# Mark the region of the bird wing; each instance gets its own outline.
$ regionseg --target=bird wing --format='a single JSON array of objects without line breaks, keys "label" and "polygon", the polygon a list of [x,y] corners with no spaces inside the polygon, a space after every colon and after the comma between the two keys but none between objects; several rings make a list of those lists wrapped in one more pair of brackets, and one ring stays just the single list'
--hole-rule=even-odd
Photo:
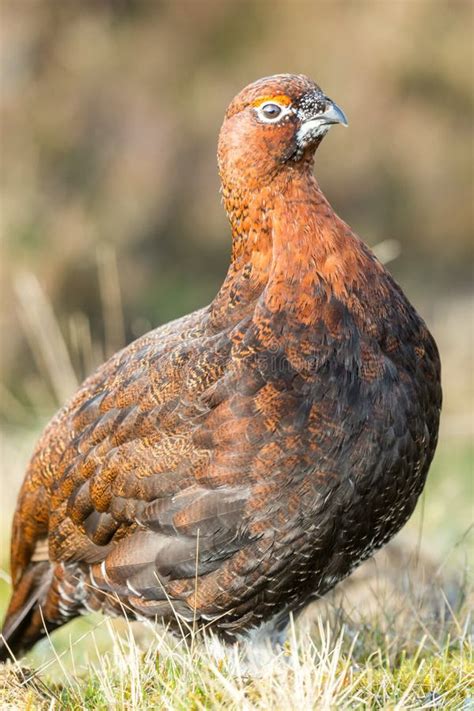
[{"label": "bird wing", "polygon": [[[240,374],[228,366],[233,340],[225,333],[206,335],[203,325],[205,311],[150,333],[115,356],[83,385],[71,402],[59,413],[44,435],[31,462],[21,494],[15,519],[12,553],[14,579],[18,580],[30,561],[40,563],[47,555],[51,561],[91,566],[105,562],[105,568],[95,569],[94,580],[123,594],[137,592],[146,597],[155,595],[158,583],[210,573],[253,538],[241,523],[250,488],[241,474],[247,458],[238,455],[234,443],[240,432],[237,414],[228,409]],[[229,459],[211,461],[211,451],[217,440],[223,445]],[[236,387],[242,396],[245,379]]]}]

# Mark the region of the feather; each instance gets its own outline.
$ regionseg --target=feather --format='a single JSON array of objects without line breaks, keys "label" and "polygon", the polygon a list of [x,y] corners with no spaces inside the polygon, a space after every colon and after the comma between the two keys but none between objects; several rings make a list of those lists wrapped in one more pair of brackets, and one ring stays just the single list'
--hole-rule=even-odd
[{"label": "feather", "polygon": [[[149,332],[118,353],[91,375],[47,427],[29,464],[14,520],[12,547],[13,592],[3,629],[14,651],[28,648],[44,634],[43,621],[51,629],[84,610],[160,618],[179,631],[180,619],[201,621],[229,641],[272,619],[284,626],[290,612],[298,613],[311,598],[325,593],[402,528],[422,491],[437,440],[441,399],[439,356],[430,332],[393,279],[366,246],[333,211],[311,173],[314,154],[329,125],[346,120],[342,112],[313,81],[301,75],[277,75],[252,83],[231,102],[219,136],[218,156],[224,205],[232,226],[232,259],[225,281],[210,306]],[[262,106],[271,97],[276,118],[269,120]]]}]

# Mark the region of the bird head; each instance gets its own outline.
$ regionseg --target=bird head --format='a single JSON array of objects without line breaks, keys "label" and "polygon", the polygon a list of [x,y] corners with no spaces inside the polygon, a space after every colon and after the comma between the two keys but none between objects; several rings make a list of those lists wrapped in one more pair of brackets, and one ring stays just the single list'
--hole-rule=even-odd
[{"label": "bird head", "polygon": [[244,88],[234,99],[228,108],[220,134],[218,155],[220,172],[224,183],[235,183],[241,180],[267,182],[284,167],[311,164],[315,151],[322,139],[334,124],[347,125],[347,120],[341,108],[324,94],[320,87],[305,75],[280,74],[258,80]]}]

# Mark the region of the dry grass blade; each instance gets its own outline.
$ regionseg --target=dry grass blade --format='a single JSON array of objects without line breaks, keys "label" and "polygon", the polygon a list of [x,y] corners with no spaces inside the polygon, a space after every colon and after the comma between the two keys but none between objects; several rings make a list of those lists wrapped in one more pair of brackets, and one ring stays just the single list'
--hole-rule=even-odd
[{"label": "dry grass blade", "polygon": [[106,355],[110,356],[125,345],[125,329],[123,319],[123,311],[117,263],[115,250],[109,245],[102,244],[97,251],[97,258],[99,277],[99,282],[102,306],[105,334]]},{"label": "dry grass blade", "polygon": [[24,327],[25,334],[28,340],[39,370],[47,380],[51,383],[57,402],[62,403],[69,398],[78,385],[67,347],[52,308],[35,276],[30,273],[24,272],[15,279],[15,288],[20,306],[20,317]]},{"label": "dry grass blade", "polygon": [[[434,610],[431,591],[419,613],[424,618],[407,630],[407,619],[401,614],[408,604],[406,599],[380,599],[380,610],[358,608],[358,618],[351,621],[329,613],[325,606],[318,606],[312,622],[313,628],[292,624],[283,653],[277,654],[252,675],[248,673],[245,648],[231,648],[219,658],[213,655],[213,642],[210,636],[190,646],[188,639],[176,639],[155,626],[146,640],[137,641],[133,634],[138,628],[127,621],[119,630],[109,619],[100,628],[108,630],[110,652],[104,654],[96,640],[97,628],[88,635],[91,654],[96,646],[96,661],[74,669],[74,674],[66,670],[61,681],[35,677],[28,686],[30,708],[69,709],[122,709],[126,711],[148,711],[155,708],[176,711],[226,710],[231,711],[293,711],[345,709],[390,709],[469,708],[470,697],[474,696],[474,661],[467,633],[470,616],[466,607],[451,611],[447,618],[438,620],[439,628],[430,635],[420,635],[419,629],[431,621]],[[18,669],[10,667],[4,686],[11,699],[16,684],[19,700],[25,698],[25,677],[18,677]],[[391,629],[383,630],[384,619],[393,620]],[[61,664],[63,668],[67,660],[61,652]],[[444,598],[443,589],[438,589],[439,597]],[[413,602],[413,610],[419,603],[418,597]]]},{"label": "dry grass blade", "polygon": [[104,355],[102,346],[97,342],[93,342],[91,331],[90,321],[84,313],[79,311],[71,315],[68,320],[69,336],[71,347],[71,354],[74,358],[74,361],[78,363],[80,372],[84,375],[92,373],[98,365],[104,361]]}]

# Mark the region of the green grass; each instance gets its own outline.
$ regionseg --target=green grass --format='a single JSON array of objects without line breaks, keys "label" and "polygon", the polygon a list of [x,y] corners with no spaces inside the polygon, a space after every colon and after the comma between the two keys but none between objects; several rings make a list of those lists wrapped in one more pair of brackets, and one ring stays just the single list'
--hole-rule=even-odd
[{"label": "green grass", "polygon": [[[414,638],[406,647],[406,634],[380,633],[379,643],[374,646],[374,629],[372,624],[361,624],[357,630],[347,622],[339,628],[335,617],[315,618],[312,629],[297,632],[293,626],[285,650],[254,675],[250,675],[233,659],[216,660],[208,651],[204,643],[187,644],[183,641],[172,641],[160,631],[155,632],[145,649],[135,641],[130,626],[118,634],[109,621],[105,623],[112,643],[110,653],[101,656],[82,673],[66,670],[61,681],[51,679],[43,672],[43,683],[35,679],[25,683],[21,672],[4,674],[3,707],[10,703],[16,708],[61,709],[171,709],[178,711],[209,709],[245,709],[302,711],[308,709],[420,709],[424,708],[467,709],[474,700],[474,660],[468,640],[468,615],[460,609],[449,621],[444,621],[435,635],[427,633],[415,644]],[[24,670],[24,680],[31,676],[31,672]]]}]

